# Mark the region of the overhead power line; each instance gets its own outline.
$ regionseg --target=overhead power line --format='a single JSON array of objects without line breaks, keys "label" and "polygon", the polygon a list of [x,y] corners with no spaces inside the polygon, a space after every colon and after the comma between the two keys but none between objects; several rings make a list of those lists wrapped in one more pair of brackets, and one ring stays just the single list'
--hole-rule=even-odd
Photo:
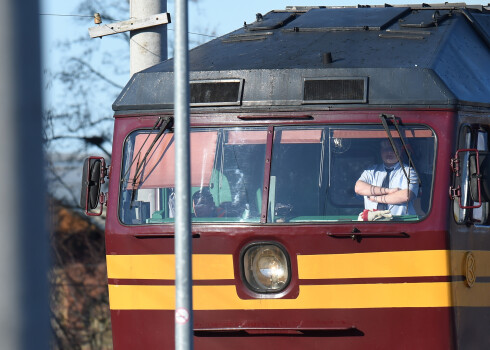
[{"label": "overhead power line", "polygon": [[38,14],[41,16],[51,16],[68,17],[84,17],[93,18],[93,15],[84,15],[66,14],[59,14],[43,13]]}]

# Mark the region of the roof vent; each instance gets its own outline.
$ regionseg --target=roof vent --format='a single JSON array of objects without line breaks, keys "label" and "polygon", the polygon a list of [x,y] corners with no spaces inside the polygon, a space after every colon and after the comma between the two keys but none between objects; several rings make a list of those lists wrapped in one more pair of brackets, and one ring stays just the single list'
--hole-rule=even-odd
[{"label": "roof vent", "polygon": [[305,79],[304,84],[304,94],[303,103],[305,104],[320,103],[367,103],[367,87],[368,77],[350,78],[328,77],[330,78],[312,79]]},{"label": "roof vent", "polygon": [[236,105],[240,105],[243,85],[243,79],[228,79],[224,80],[213,80],[191,81],[190,84],[190,104],[192,107],[201,106],[211,106]]},{"label": "roof vent", "polygon": [[246,30],[253,31],[270,30],[279,28],[283,26],[291,21],[296,18],[296,14],[292,13],[284,12],[274,12],[272,11],[265,15],[257,14],[256,17],[256,22],[246,26]]}]

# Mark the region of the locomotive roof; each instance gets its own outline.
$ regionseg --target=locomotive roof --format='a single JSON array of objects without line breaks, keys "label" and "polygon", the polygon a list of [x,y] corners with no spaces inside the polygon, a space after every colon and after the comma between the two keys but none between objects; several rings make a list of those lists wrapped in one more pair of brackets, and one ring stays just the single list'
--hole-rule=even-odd
[{"label": "locomotive roof", "polygon": [[[292,7],[258,16],[256,21],[228,34],[190,50],[191,107],[224,106],[243,109],[270,107],[303,108],[327,106],[335,107],[363,105],[380,106],[415,105],[446,108],[461,105],[490,107],[490,7],[447,4],[440,5],[421,5],[337,7]],[[114,111],[173,109],[173,60],[169,59],[134,75],[113,104]]]}]

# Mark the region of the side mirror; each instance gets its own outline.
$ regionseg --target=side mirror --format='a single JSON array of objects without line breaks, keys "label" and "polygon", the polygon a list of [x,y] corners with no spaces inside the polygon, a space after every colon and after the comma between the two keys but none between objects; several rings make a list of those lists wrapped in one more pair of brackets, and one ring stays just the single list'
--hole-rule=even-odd
[{"label": "side mirror", "polygon": [[[84,160],[80,204],[81,208],[84,208],[87,215],[92,216],[99,216],[102,214],[103,206],[100,190],[101,184],[105,182],[104,179],[107,173],[107,170],[104,158],[100,157],[90,157]],[[100,205],[101,203],[99,212],[91,212]]]},{"label": "side mirror", "polygon": [[469,161],[470,179],[470,192],[472,201],[477,202],[490,202],[490,156],[489,152],[479,151],[474,154],[470,154]]}]

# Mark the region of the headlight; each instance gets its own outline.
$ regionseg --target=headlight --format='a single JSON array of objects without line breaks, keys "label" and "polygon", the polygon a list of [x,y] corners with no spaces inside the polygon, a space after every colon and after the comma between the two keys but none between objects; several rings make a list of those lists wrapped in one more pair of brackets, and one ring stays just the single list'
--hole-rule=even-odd
[{"label": "headlight", "polygon": [[280,245],[273,243],[256,243],[246,247],[242,255],[242,266],[246,284],[251,290],[262,293],[273,292],[278,292],[284,289],[288,285],[290,277],[290,269],[286,252]]}]

